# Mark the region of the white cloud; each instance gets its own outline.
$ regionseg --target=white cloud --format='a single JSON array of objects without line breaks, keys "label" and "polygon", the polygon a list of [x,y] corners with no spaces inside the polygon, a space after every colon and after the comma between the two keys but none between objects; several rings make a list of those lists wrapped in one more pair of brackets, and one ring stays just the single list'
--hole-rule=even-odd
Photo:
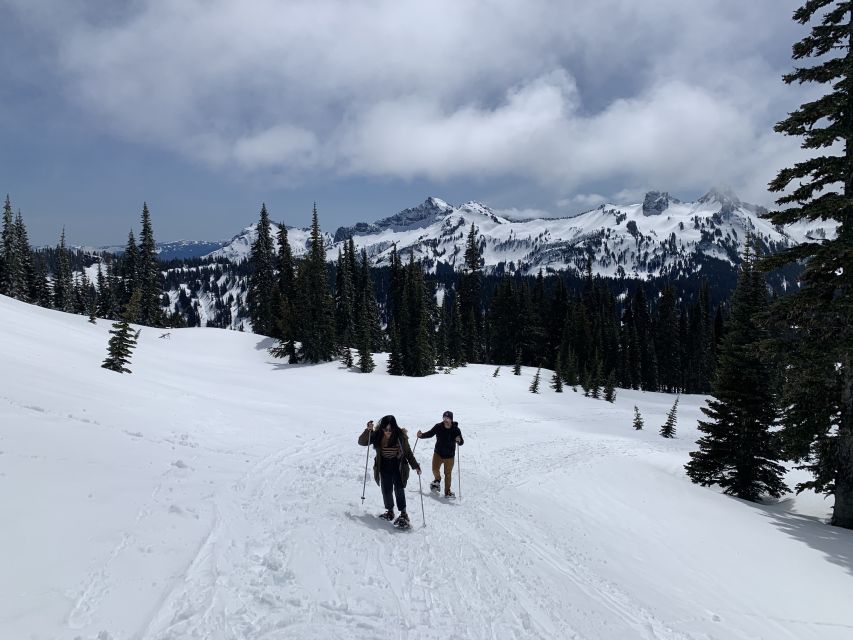
[{"label": "white cloud", "polygon": [[786,57],[795,29],[789,20],[794,0],[721,0],[715,3],[688,3],[672,0],[638,4],[627,0],[508,2],[436,0],[432,2],[377,0],[368,6],[339,0],[185,0],[179,3],[145,0],[120,5],[69,0],[57,14],[48,0],[10,0],[22,19],[37,28],[54,49],[68,95],[102,127],[126,138],[169,149],[215,168],[248,173],[354,175],[445,180],[517,179],[541,186],[562,209],[600,199],[588,190],[653,187],[683,193],[725,181],[746,196],[767,201],[766,183],[780,165],[802,156],[795,141],[779,137],[771,128],[802,96],[778,78],[791,65]]}]

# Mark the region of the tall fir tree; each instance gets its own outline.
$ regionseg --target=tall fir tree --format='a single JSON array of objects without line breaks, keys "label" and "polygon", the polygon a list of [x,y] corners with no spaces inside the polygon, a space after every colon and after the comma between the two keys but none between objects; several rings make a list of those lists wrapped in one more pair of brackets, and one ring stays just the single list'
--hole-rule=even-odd
[{"label": "tall fir tree", "polygon": [[54,278],[53,287],[54,307],[59,310],[69,312],[73,310],[73,285],[69,252],[66,246],[64,227],[60,237],[60,242],[57,250],[58,254],[57,259],[57,271]]},{"label": "tall fir tree", "polygon": [[[351,263],[348,257],[348,246],[345,242],[343,252],[339,252],[336,267],[335,304],[336,327],[338,342],[346,347],[361,345],[363,338],[362,332],[356,333],[356,313],[363,314],[361,309],[356,310],[356,297],[354,279],[354,275],[350,270]],[[369,328],[368,330],[368,342],[369,340]]]},{"label": "tall fir tree", "polygon": [[674,438],[676,434],[677,420],[677,408],[679,401],[679,396],[677,395],[673,405],[667,415],[667,417],[659,432],[662,437],[667,438]]},{"label": "tall fir tree", "polygon": [[555,392],[559,393],[563,393],[563,381],[561,373],[561,363],[559,354],[556,359],[554,372],[551,379],[550,386]]},{"label": "tall fir tree", "polygon": [[483,347],[482,341],[483,333],[482,319],[483,317],[481,295],[482,287],[482,258],[478,240],[478,234],[474,223],[472,223],[466,241],[464,269],[459,278],[460,286],[459,294],[460,310],[462,321],[462,335],[465,361],[473,363],[481,362]]},{"label": "tall fir tree", "polygon": [[249,267],[250,271],[248,280],[247,303],[253,331],[260,335],[271,336],[276,333],[277,323],[281,309],[278,298],[278,290],[275,272],[275,260],[269,215],[263,202],[256,230],[256,236],[251,247],[249,259]]},{"label": "tall fir tree", "polygon": [[390,341],[390,349],[387,367],[387,373],[391,375],[402,376],[404,372],[402,361],[402,350],[399,332],[396,325],[396,322],[393,318],[389,327]]},{"label": "tall fir tree", "polygon": [[20,294],[19,286],[20,270],[18,247],[14,220],[10,198],[7,193],[3,212],[2,231],[2,246],[0,246],[0,293],[17,298]]},{"label": "tall fir tree", "polygon": [[853,4],[836,0],[807,0],[792,16],[801,26],[814,22],[808,35],[792,46],[794,61],[814,59],[813,66],[799,66],[782,78],[786,84],[816,83],[827,86],[824,95],[799,107],[776,125],[777,133],[802,137],[802,147],[815,153],[814,157],[781,170],[769,186],[771,191],[785,194],[776,201],[782,209],[765,214],[774,224],[782,225],[820,219],[837,223],[835,238],[804,242],[766,261],[766,268],[793,261],[805,261],[800,289],[780,298],[774,308],[779,355],[784,365],[783,407],[784,437],[788,454],[811,471],[813,480],[797,485],[798,492],[806,487],[835,497],[831,524],[853,530],[853,136],[853,54],[850,25],[853,20]]},{"label": "tall fir tree", "polygon": [[767,312],[768,300],[764,276],[756,271],[750,246],[748,242],[737,286],[732,296],[729,330],[721,346],[718,371],[712,390],[712,397],[702,411],[709,419],[699,422],[698,428],[704,435],[698,441],[698,450],[690,454],[691,460],[685,466],[687,474],[695,483],[705,486],[716,484],[722,487],[725,493],[750,501],[757,501],[764,495],[779,497],[787,488],[784,482],[785,468],[777,462],[781,455],[781,445],[776,429],[779,415],[770,360],[764,350],[769,335],[762,323]]},{"label": "tall fir tree", "polygon": [[298,271],[297,278],[299,289],[299,333],[301,341],[300,358],[313,363],[330,360],[335,357],[336,349],[334,318],[334,302],[330,294],[327,281],[324,240],[320,229],[316,203],[313,208],[309,250]]},{"label": "tall fir tree", "polygon": [[158,261],[151,217],[146,203],[144,203],[141,215],[141,232],[136,267],[138,288],[140,292],[139,309],[139,316],[137,320],[140,324],[151,326],[160,326],[164,323],[160,307],[161,279],[161,273]]},{"label": "tall fir tree", "polygon": [[536,372],[529,388],[529,392],[537,394],[539,393],[540,378],[541,368],[537,368]]},{"label": "tall fir tree", "polygon": [[[291,363],[295,363],[297,359],[295,344],[296,314],[294,307],[296,293],[295,288],[295,267],[291,248],[289,242],[287,228],[282,221],[278,226],[278,250],[276,262],[276,267],[278,274],[278,309],[274,319],[273,332],[279,343],[269,351],[278,357],[288,357]],[[349,359],[347,366],[352,366],[351,353],[347,347],[346,355]]]},{"label": "tall fir tree", "polygon": [[37,278],[32,256],[32,250],[29,243],[28,235],[20,209],[15,217],[15,240],[17,248],[19,273],[18,271],[19,288],[21,289],[20,298],[28,302],[37,302],[39,285],[37,281]]},{"label": "tall fir tree", "polygon": [[132,373],[128,366],[137,341],[136,334],[130,326],[132,319],[138,317],[139,312],[140,290],[135,289],[121,319],[115,322],[109,332],[111,336],[108,343],[108,354],[101,367],[120,373]]}]

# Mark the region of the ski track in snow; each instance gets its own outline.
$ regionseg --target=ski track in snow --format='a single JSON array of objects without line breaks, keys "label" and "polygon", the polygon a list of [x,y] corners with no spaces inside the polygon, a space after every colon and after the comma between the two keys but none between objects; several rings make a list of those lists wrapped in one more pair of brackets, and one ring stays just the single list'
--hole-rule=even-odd
[{"label": "ski track in snow", "polygon": [[[413,529],[399,532],[371,512],[379,510],[378,489],[369,475],[367,509],[342,495],[348,506],[342,523],[335,497],[351,491],[354,481],[351,459],[342,456],[316,457],[309,442],[273,453],[250,469],[241,480],[216,496],[214,524],[185,573],[175,583],[137,637],[141,640],[176,640],[184,638],[407,638],[514,639],[593,638],[613,633],[613,614],[623,622],[625,634],[650,640],[687,640],[690,636],[674,631],[615,585],[596,574],[565,530],[543,530],[532,512],[515,494],[517,489],[567,467],[576,473],[602,456],[633,454],[627,446],[608,448],[588,438],[565,436],[559,440],[536,440],[507,451],[498,449],[488,454],[488,459],[505,460],[485,477],[478,472],[481,454],[469,461],[459,452],[477,497],[453,503],[426,493],[424,500],[429,522],[423,527],[417,475],[412,474],[406,493]],[[426,471],[432,454],[430,441],[423,441],[420,460]],[[345,450],[355,444],[342,439],[332,450]],[[472,423],[469,433],[476,438],[478,427]]]}]

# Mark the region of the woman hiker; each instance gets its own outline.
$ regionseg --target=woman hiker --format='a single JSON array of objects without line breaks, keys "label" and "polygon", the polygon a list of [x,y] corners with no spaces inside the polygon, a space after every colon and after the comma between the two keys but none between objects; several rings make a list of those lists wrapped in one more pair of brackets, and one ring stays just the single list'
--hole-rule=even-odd
[{"label": "woman hiker", "polygon": [[[390,521],[394,521],[394,525],[403,528],[408,528],[410,523],[406,508],[405,487],[412,467],[420,476],[421,468],[414,456],[410,447],[406,430],[399,427],[393,415],[386,415],[380,419],[379,425],[375,428],[372,420],[368,422],[367,426],[358,439],[358,444],[362,446],[372,445],[376,451],[374,466],[374,479],[381,488],[386,512],[379,516]],[[399,517],[394,520],[394,496],[400,513]]]},{"label": "woman hiker", "polygon": [[427,439],[436,436],[436,443],[432,463],[434,480],[430,485],[431,490],[435,492],[440,491],[441,485],[440,469],[444,467],[445,490],[444,494],[446,498],[455,498],[455,494],[451,490],[452,471],[454,465],[456,444],[463,445],[464,441],[457,422],[453,421],[453,412],[445,411],[442,418],[442,422],[436,424],[427,432],[417,431],[417,438]]}]

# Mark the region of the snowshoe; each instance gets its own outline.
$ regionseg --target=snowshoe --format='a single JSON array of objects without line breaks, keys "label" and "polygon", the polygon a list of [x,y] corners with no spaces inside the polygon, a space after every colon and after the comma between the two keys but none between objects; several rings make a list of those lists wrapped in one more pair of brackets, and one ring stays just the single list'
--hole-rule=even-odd
[{"label": "snowshoe", "polygon": [[430,483],[430,490],[435,493],[439,492],[441,488],[441,481],[439,480],[435,480]]},{"label": "snowshoe", "polygon": [[394,512],[393,510],[389,510],[377,516],[381,519],[384,519],[389,521],[393,521],[394,519]]},{"label": "snowshoe", "polygon": [[406,512],[401,512],[400,516],[393,523],[395,527],[402,529],[407,529],[411,527],[410,523],[409,518]]}]

